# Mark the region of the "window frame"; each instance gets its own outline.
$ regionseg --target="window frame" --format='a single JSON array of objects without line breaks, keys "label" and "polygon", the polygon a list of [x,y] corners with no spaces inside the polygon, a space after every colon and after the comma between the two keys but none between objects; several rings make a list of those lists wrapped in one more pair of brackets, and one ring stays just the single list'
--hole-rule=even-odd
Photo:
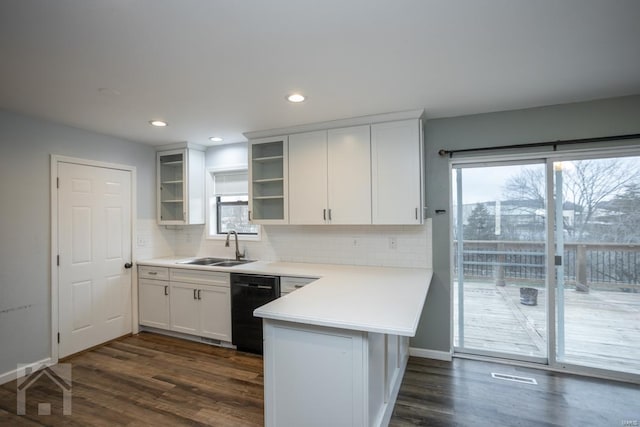
[{"label": "window frame", "polygon": [[[216,174],[232,172],[248,172],[248,165],[235,165],[226,167],[215,167],[207,168],[206,175],[206,202],[205,239],[210,240],[225,240],[228,233],[219,233],[219,206],[217,201],[221,196],[215,195],[215,182],[214,177]],[[258,226],[257,234],[238,233],[238,240],[243,241],[261,241],[262,227],[258,224],[253,224]],[[247,189],[247,202],[222,202],[227,204],[248,205],[248,187]],[[211,232],[215,229],[215,233]]]}]

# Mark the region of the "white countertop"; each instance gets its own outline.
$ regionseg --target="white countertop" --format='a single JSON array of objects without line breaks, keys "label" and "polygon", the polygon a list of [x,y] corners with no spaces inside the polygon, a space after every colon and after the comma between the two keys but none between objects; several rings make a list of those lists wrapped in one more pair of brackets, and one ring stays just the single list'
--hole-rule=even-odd
[{"label": "white countertop", "polygon": [[175,263],[186,258],[164,258],[137,262],[143,265],[255,274],[265,274],[281,276],[318,277],[319,279],[298,290],[254,310],[255,315],[264,318],[322,326],[413,337],[416,331],[432,277],[432,269],[378,267],[278,262],[255,262],[228,268],[179,264]]}]

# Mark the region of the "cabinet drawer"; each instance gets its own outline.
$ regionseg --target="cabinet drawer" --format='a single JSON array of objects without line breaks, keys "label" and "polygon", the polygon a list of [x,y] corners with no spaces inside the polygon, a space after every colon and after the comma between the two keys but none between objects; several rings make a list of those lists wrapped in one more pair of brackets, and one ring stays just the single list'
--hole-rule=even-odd
[{"label": "cabinet drawer", "polygon": [[165,267],[140,266],[139,266],[138,270],[138,274],[140,278],[144,278],[160,280],[169,280],[169,268]]},{"label": "cabinet drawer", "polygon": [[229,273],[188,269],[181,269],[171,268],[169,274],[170,280],[186,283],[223,286],[230,287],[230,278]]},{"label": "cabinet drawer", "polygon": [[286,276],[282,276],[280,280],[280,287],[281,295],[289,293],[306,285],[318,279],[316,278],[300,277]]}]

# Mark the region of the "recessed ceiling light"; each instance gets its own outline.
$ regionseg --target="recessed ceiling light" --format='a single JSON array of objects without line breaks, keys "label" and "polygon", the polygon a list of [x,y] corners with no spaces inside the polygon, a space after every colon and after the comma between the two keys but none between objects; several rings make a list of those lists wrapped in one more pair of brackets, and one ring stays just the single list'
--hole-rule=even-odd
[{"label": "recessed ceiling light", "polygon": [[153,120],[149,122],[152,126],[160,127],[164,127],[168,126],[168,123],[164,121],[160,120]]},{"label": "recessed ceiling light", "polygon": [[223,138],[219,137],[210,137],[209,140],[213,142],[222,142],[223,140]]},{"label": "recessed ceiling light", "polygon": [[298,93],[294,93],[289,95],[285,98],[290,102],[295,103],[300,103],[302,102],[306,99],[304,95]]}]

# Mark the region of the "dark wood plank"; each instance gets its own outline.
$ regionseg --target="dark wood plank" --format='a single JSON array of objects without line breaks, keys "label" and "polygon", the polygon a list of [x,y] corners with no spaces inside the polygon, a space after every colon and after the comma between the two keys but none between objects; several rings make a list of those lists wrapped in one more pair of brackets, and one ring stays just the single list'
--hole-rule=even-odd
[{"label": "dark wood plank", "polygon": [[[149,333],[127,337],[73,357],[67,361],[73,365],[72,415],[63,417],[61,392],[55,384],[46,381],[37,383],[28,389],[27,416],[16,416],[16,381],[0,386],[0,425],[33,426],[115,426],[229,426],[247,427],[263,425],[263,374],[261,357],[236,351]],[[410,358],[390,425],[398,427],[418,425],[439,426],[618,426],[624,421],[640,420],[640,392],[638,386],[553,373],[533,369],[462,359],[449,362]],[[538,386],[495,380],[490,377],[491,371],[533,377],[539,382]],[[38,402],[51,402],[52,415],[37,416]]]},{"label": "dark wood plank", "polygon": [[[635,385],[555,373],[539,370],[485,362],[461,359],[448,362],[411,358],[403,381],[390,425],[398,427],[411,425],[448,426],[454,425],[485,426],[611,426],[622,425],[623,421],[640,421],[640,387]],[[491,379],[492,372],[536,378],[538,385],[534,385]]]}]

